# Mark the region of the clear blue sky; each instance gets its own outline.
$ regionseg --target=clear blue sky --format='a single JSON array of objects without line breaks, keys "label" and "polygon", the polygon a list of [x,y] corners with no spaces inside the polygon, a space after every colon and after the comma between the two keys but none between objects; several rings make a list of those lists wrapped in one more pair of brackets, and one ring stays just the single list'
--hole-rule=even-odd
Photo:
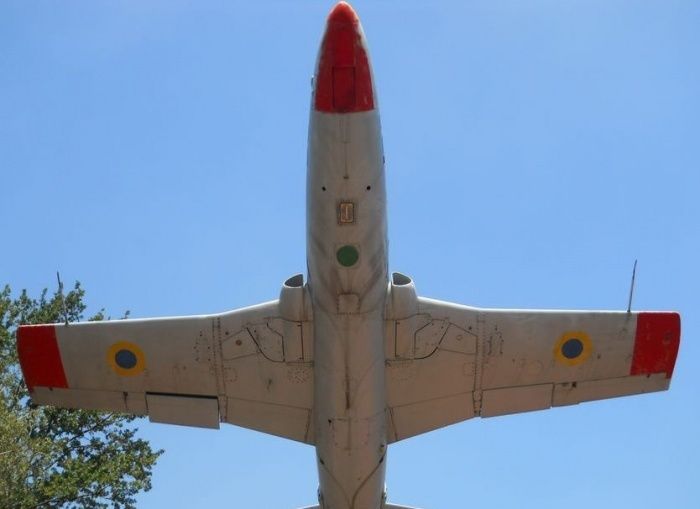
[{"label": "clear blue sky", "polygon": [[[388,463],[389,499],[430,509],[488,508],[699,507],[700,441],[698,253],[700,249],[700,4],[696,1],[478,1],[438,2],[354,1],[368,37],[382,116],[388,176],[391,269],[412,274],[422,295],[474,305],[501,307],[624,309],[632,262],[640,259],[635,308],[676,310],[683,314],[682,345],[670,392],[461,424],[391,446]],[[76,2],[5,0],[0,5],[0,225],[5,246],[0,257],[0,282],[34,292],[54,285],[56,268],[66,281],[82,281],[92,310],[104,307],[116,317],[128,308],[134,317],[215,312],[276,298],[283,279],[305,269],[305,163],[310,80],[329,1],[82,1]],[[219,507],[288,509],[314,502],[317,484],[313,448],[229,426],[217,432],[143,423],[140,434],[167,451],[155,469],[152,491],[139,497],[142,508]]]}]

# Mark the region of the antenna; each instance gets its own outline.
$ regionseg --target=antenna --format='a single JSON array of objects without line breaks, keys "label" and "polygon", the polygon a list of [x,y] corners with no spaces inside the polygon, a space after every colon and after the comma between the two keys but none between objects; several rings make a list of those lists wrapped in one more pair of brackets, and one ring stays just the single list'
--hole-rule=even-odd
[{"label": "antenna", "polygon": [[63,284],[60,278],[60,274],[57,270],[56,276],[57,274],[58,288],[59,294],[61,301],[64,320],[65,325],[68,326],[69,323],[65,300],[63,292]]},{"label": "antenna", "polygon": [[631,283],[628,302],[627,313],[630,313],[631,311],[632,302],[635,283],[636,271],[637,265],[637,261],[635,258],[635,260],[632,273]]}]

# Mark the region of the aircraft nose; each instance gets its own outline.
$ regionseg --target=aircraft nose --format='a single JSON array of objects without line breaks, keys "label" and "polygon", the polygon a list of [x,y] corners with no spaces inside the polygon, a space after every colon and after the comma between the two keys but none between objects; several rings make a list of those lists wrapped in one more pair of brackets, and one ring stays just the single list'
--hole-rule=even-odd
[{"label": "aircraft nose", "polygon": [[315,81],[314,106],[317,111],[333,113],[347,113],[374,110],[374,97],[371,70],[367,53],[365,40],[359,18],[353,8],[347,3],[341,1],[333,7],[328,17],[325,33],[321,44]]},{"label": "aircraft nose", "polygon": [[328,23],[337,23],[349,25],[350,24],[356,24],[359,22],[359,18],[351,5],[344,1],[340,1],[332,9],[328,17]]}]

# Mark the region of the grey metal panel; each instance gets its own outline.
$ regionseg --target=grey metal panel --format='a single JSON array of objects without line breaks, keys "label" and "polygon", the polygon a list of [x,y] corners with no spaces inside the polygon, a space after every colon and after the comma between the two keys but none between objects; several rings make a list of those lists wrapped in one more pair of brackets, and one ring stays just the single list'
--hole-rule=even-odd
[{"label": "grey metal panel", "polygon": [[147,410],[144,393],[130,393],[120,392],[54,388],[40,387],[35,388],[31,396],[34,403],[61,407],[109,411],[127,413],[138,415],[145,415]]},{"label": "grey metal panel", "polygon": [[386,375],[387,397],[387,405],[391,413],[391,428],[388,435],[389,442],[406,438],[473,417],[474,413],[473,397],[475,356],[449,351],[438,350],[427,359],[387,361]]},{"label": "grey metal panel", "polygon": [[[571,382],[585,380],[623,377],[629,375],[634,345],[634,334],[636,326],[636,314],[619,312],[541,311],[505,311],[484,310],[483,339],[485,343],[485,352],[482,383],[483,389],[555,382]],[[569,365],[558,361],[555,350],[557,344],[564,333],[583,332],[590,338],[590,352],[586,361],[575,365]]]},{"label": "grey metal panel", "polygon": [[[202,316],[78,323],[55,327],[69,389],[36,388],[35,401],[56,406],[97,409],[142,414],[151,413],[151,421],[218,428],[219,413],[223,421],[229,411],[227,397],[293,409],[293,422],[299,410],[310,414],[313,402],[313,327],[310,321],[292,321],[281,318],[278,300],[219,314]],[[276,421],[270,424],[273,433],[286,437],[282,413],[252,412],[236,424],[264,430],[268,425],[264,420],[273,417]],[[121,349],[130,350],[137,361],[133,369],[119,369],[115,353]],[[291,438],[299,440],[309,436],[307,428],[300,432],[292,425]],[[159,397],[159,393],[178,396]],[[145,393],[149,394],[147,409]]]},{"label": "grey metal panel", "polygon": [[553,406],[571,405],[581,402],[611,398],[623,396],[667,390],[670,384],[670,379],[666,377],[665,372],[653,375],[643,375],[612,379],[556,384],[554,389],[553,400]]},{"label": "grey metal panel", "polygon": [[425,358],[433,354],[439,346],[445,335],[450,324],[447,320],[434,319],[414,332],[414,358],[419,359]]},{"label": "grey metal panel", "polygon": [[387,436],[390,441],[399,440],[473,417],[475,413],[473,394],[476,380],[477,340],[472,320],[461,315],[453,316],[449,309],[440,306],[426,305],[425,299],[418,298],[418,313],[399,320],[387,320],[387,358],[386,367],[387,404],[391,417],[391,428]]},{"label": "grey metal panel", "polygon": [[391,442],[403,439],[466,420],[474,417],[473,394],[470,392],[424,401],[401,406],[395,406],[391,408],[392,433],[390,435]]},{"label": "grey metal panel", "polygon": [[304,351],[302,327],[302,322],[283,320],[282,333],[284,345],[284,357],[286,362],[302,362],[304,359]]},{"label": "grey metal panel", "polygon": [[481,411],[481,417],[489,417],[551,408],[552,402],[553,384],[543,384],[541,385],[505,388],[488,390],[483,392]]},{"label": "grey metal panel", "polygon": [[214,397],[192,397],[179,395],[147,394],[146,399],[150,421],[154,422],[199,427],[218,429],[220,421],[218,399]]},{"label": "grey metal panel", "polygon": [[[211,317],[179,317],[167,318],[74,323],[67,326],[56,326],[56,335],[69,387],[78,389],[135,392],[182,392],[202,394],[216,394],[216,384],[212,359],[203,353],[211,340]],[[144,368],[134,375],[124,376],[116,372],[109,356],[110,347],[122,342],[127,342],[137,346],[143,353]]]},{"label": "grey metal panel", "polygon": [[448,329],[440,344],[440,348],[443,350],[452,351],[475,355],[477,352],[477,335],[453,324],[451,324]]},{"label": "grey metal panel", "polygon": [[[432,322],[432,317],[428,314],[423,313],[410,316],[403,319],[394,321],[395,338],[394,336],[395,353],[390,358],[412,359],[416,357],[426,357],[425,351],[424,341],[417,341],[416,337],[419,331],[426,329],[431,330],[430,326]],[[424,333],[423,338],[431,337]],[[416,356],[416,349],[418,346],[419,352]]]},{"label": "grey metal panel", "polygon": [[387,403],[390,408],[427,400],[474,391],[474,368],[475,356],[443,351],[438,351],[428,359],[404,361],[400,360],[386,362]]},{"label": "grey metal panel", "polygon": [[314,370],[312,364],[303,362],[285,363],[271,362],[261,355],[223,361],[224,393],[227,397],[281,405],[295,406],[310,409],[313,403],[313,388]]},{"label": "grey metal panel", "polygon": [[314,439],[311,432],[311,413],[310,409],[282,405],[270,404],[257,401],[251,401],[233,398],[227,398],[227,413],[225,422],[251,429],[306,443],[313,443]]},{"label": "grey metal panel", "polygon": [[[637,313],[601,311],[502,310],[482,309],[418,297],[418,313],[402,320],[387,320],[387,404],[392,416],[389,440],[404,439],[398,430],[407,425],[405,420],[412,419],[411,433],[417,434],[428,430],[425,416],[396,412],[398,408],[472,391],[472,414],[484,417],[536,410],[599,399],[668,389],[669,381],[664,374],[634,377],[629,376],[635,340]],[[578,359],[566,359],[560,351],[566,337],[584,336],[585,354]],[[435,427],[453,422],[450,408],[435,408],[430,411]],[[439,337],[444,323],[450,324],[443,336]]]},{"label": "grey metal panel", "polygon": [[428,314],[434,318],[441,318],[449,320],[449,322],[471,333],[476,334],[478,327],[478,323],[481,310],[480,309],[453,303],[431,299],[418,296],[419,312]]},{"label": "grey metal panel", "polygon": [[228,336],[222,340],[222,357],[224,361],[258,354],[258,348],[252,336],[247,329],[242,329],[236,333]]},{"label": "grey metal panel", "polygon": [[218,325],[218,335],[221,339],[221,394],[226,405],[221,411],[222,421],[304,442],[310,440],[309,417],[313,404],[313,362],[313,329],[310,322],[299,322],[282,319],[277,301],[258,306],[253,313],[243,314],[234,312],[221,315]]}]

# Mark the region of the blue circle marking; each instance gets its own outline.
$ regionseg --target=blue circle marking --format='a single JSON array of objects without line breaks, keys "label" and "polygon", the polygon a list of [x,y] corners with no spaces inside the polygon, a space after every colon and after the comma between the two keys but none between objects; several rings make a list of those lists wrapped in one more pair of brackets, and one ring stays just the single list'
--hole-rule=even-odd
[{"label": "blue circle marking", "polygon": [[568,359],[576,359],[583,353],[584,349],[584,344],[580,339],[576,338],[570,338],[562,344],[561,348],[561,352],[564,357]]},{"label": "blue circle marking", "polygon": [[125,349],[121,349],[115,353],[115,361],[118,366],[123,369],[130,369],[134,368],[137,364],[138,360],[136,354],[129,350]]}]

